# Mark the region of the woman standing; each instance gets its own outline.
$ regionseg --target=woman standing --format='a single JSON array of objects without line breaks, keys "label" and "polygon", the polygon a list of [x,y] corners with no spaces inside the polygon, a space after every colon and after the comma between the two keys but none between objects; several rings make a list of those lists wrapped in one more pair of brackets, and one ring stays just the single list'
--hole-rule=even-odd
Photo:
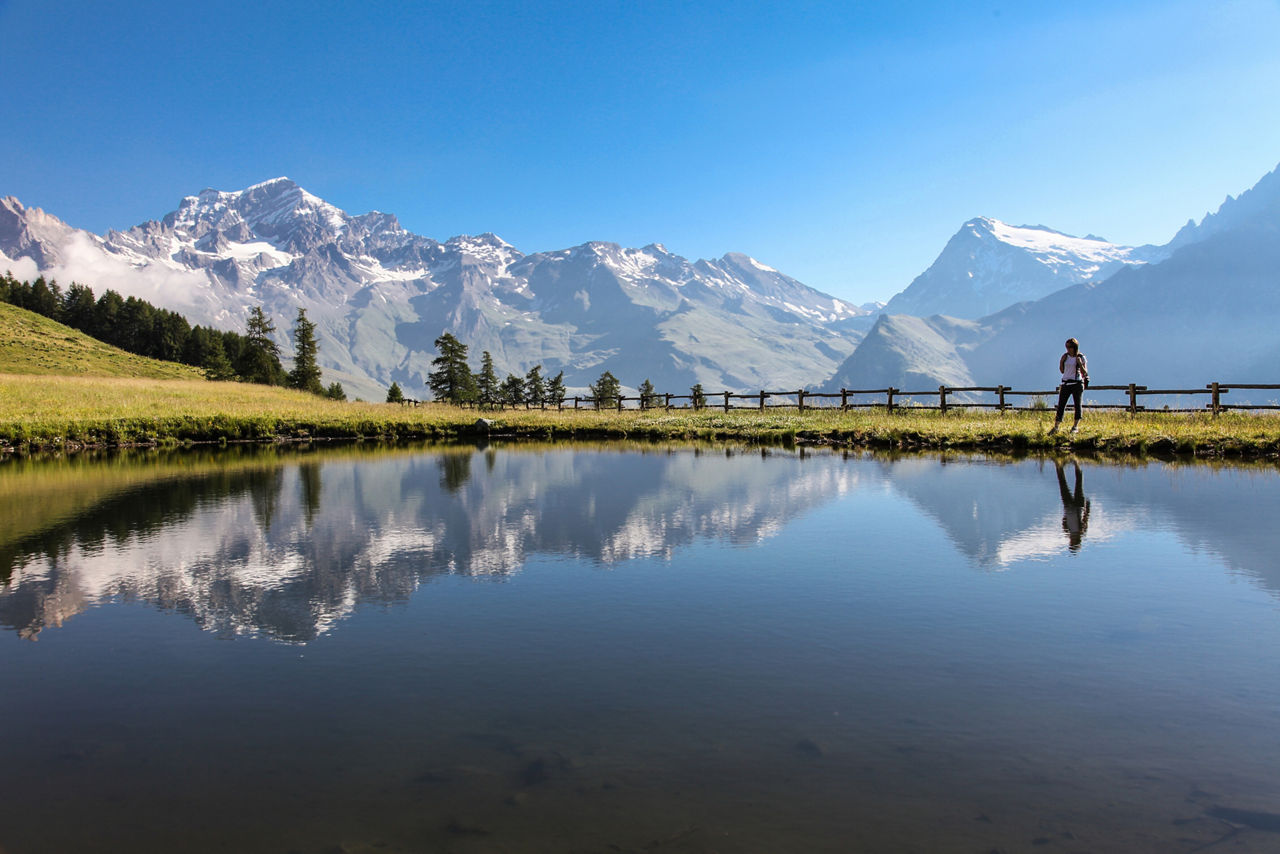
[{"label": "woman standing", "polygon": [[1066,351],[1060,358],[1059,367],[1062,377],[1056,411],[1055,422],[1049,434],[1056,433],[1062,421],[1066,403],[1069,397],[1074,400],[1074,422],[1070,432],[1078,432],[1081,415],[1081,400],[1083,390],[1088,387],[1089,379],[1086,358],[1079,350],[1079,344],[1076,338],[1070,338],[1065,343]]}]

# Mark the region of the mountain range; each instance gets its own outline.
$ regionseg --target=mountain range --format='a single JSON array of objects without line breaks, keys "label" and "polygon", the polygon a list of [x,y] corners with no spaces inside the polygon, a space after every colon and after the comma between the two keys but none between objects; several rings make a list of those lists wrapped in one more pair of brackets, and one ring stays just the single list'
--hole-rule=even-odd
[{"label": "mountain range", "polygon": [[423,396],[436,337],[449,331],[469,346],[473,368],[488,350],[499,373],[522,374],[540,363],[546,376],[562,371],[569,389],[584,389],[608,369],[629,389],[650,378],[659,391],[682,392],[696,382],[711,390],[897,388],[977,385],[1052,386],[1062,339],[1079,337],[1096,382],[1184,386],[1210,382],[1274,382],[1280,347],[1272,332],[1280,323],[1280,177],[1275,171],[1198,222],[1191,220],[1165,244],[1127,247],[1094,236],[1074,237],[1041,225],[1014,226],[986,216],[971,219],[950,239],[933,264],[885,305],[857,306],[822,293],[742,253],[691,262],[654,243],[637,250],[599,241],[561,250],[524,254],[492,233],[454,237],[442,243],[405,230],[391,213],[350,215],[283,177],[231,192],[208,189],[182,200],[175,211],[125,230],[92,235],[11,197],[0,200],[0,266],[25,279],[40,274],[135,296],[217,328],[241,330],[250,307],[262,305],[274,320],[283,354],[293,352],[287,333],[300,306],[317,325],[324,381],[340,380],[352,394],[378,400],[394,380],[411,396]]},{"label": "mountain range", "polygon": [[823,294],[747,256],[733,252],[715,260],[688,261],[655,243],[637,250],[602,242],[526,255],[493,234],[454,237],[443,243],[405,231],[393,215],[373,212],[354,217],[310,193],[285,177],[233,192],[208,189],[187,198],[164,217],[100,236],[82,231],[11,197],[0,200],[0,265],[9,266],[20,279],[42,274],[89,284],[99,294],[108,287],[182,313],[192,322],[239,331],[251,306],[262,305],[275,322],[283,354],[293,352],[286,335],[300,306],[317,325],[325,381],[340,380],[353,393],[379,399],[393,380],[411,395],[423,396],[437,337],[447,331],[469,346],[474,367],[490,351],[498,371],[522,374],[538,363],[547,377],[563,370],[568,388],[585,388],[607,369],[632,389],[648,377],[661,389],[682,392],[697,381],[714,388],[794,388],[831,373],[859,341],[872,312]]},{"label": "mountain range", "polygon": [[[1094,384],[1140,384],[1155,388],[1197,388],[1215,380],[1226,383],[1274,383],[1280,380],[1280,278],[1280,170],[1275,170],[1237,198],[1228,197],[1219,210],[1183,227],[1167,244],[1134,249],[1097,247],[1089,255],[1078,254],[1074,261],[1048,243],[1067,245],[1061,236],[1038,227],[1016,231],[1044,233],[1040,247],[1017,254],[996,245],[1001,229],[982,219],[967,224],[928,271],[889,304],[855,350],[823,387],[932,389],[941,384],[1052,388],[1058,380],[1057,363],[1066,337],[1079,338]],[[988,260],[997,256],[1008,259],[997,267],[1027,269],[1037,262],[1052,268],[1065,287],[976,316],[990,282],[1033,282],[1031,273],[1006,279],[993,275]],[[895,313],[895,304],[942,312],[923,317]],[[947,316],[942,306],[950,305],[960,317]],[[1101,243],[1087,237],[1074,245]]]}]

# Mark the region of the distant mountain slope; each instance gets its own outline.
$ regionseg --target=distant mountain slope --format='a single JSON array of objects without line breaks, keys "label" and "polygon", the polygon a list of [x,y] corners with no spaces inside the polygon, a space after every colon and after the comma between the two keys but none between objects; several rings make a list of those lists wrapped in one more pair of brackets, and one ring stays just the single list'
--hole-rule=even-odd
[{"label": "distant mountain slope", "polygon": [[922,318],[905,315],[881,315],[863,341],[830,381],[823,386],[826,390],[893,387],[904,390],[924,390],[944,384],[951,386],[973,386],[975,382],[958,348],[960,342],[973,335],[981,335],[983,331],[977,322],[939,316]]},{"label": "distant mountain slope", "polygon": [[202,372],[189,366],[155,360],[123,351],[33,312],[0,302],[0,373],[51,375],[75,375],[169,379],[204,380]]},{"label": "distant mountain slope", "polygon": [[1167,254],[1157,247],[1132,248],[1115,245],[1094,236],[1078,238],[1041,226],[1012,226],[991,218],[979,217],[966,222],[947,244],[933,264],[885,306],[884,313],[923,316],[939,314],[962,318],[980,318],[1019,302],[1039,299],[1053,292],[1081,282],[1100,280],[1129,265],[1138,265],[1163,258]]},{"label": "distant mountain slope", "polygon": [[[1280,325],[1280,222],[1258,222],[1214,234],[1201,242],[1185,246],[1160,265],[1122,271],[1101,285],[1072,287],[1028,306],[1017,322],[990,329],[992,334],[965,357],[974,375],[1011,384],[1051,384],[1057,380],[1056,363],[1065,337],[1076,336],[1089,359],[1091,376],[1100,384],[1135,382],[1155,387],[1187,387],[1213,381],[1260,383],[1280,381],[1280,362],[1275,361]],[[1024,355],[1034,353],[1039,357],[1029,361]]]},{"label": "distant mountain slope", "polygon": [[564,370],[566,385],[583,389],[607,369],[632,388],[648,377],[661,389],[683,390],[697,381],[714,388],[795,387],[832,372],[862,336],[853,321],[870,313],[821,293],[745,255],[731,253],[717,260],[691,262],[654,244],[636,250],[598,241],[564,250],[526,255],[492,234],[456,237],[443,243],[405,231],[393,215],[375,212],[354,217],[314,196],[285,177],[233,192],[205,189],[162,218],[100,237],[75,229],[10,197],[0,202],[0,263],[18,266],[14,275],[42,273],[64,280],[78,279],[100,292],[109,287],[185,314],[192,322],[239,330],[250,307],[262,303],[276,322],[283,353],[292,352],[286,334],[300,306],[317,325],[325,380],[340,380],[352,393],[379,397],[392,380],[421,397],[438,335],[448,330],[470,347],[474,367],[489,350],[499,372],[523,373],[538,363],[546,376]]},{"label": "distant mountain slope", "polygon": [[901,386],[909,379],[930,384],[954,384],[956,376],[968,375],[978,384],[1044,388],[1057,384],[1057,359],[1066,337],[1077,337],[1088,360],[1096,384],[1138,383],[1154,387],[1195,387],[1210,381],[1263,384],[1280,380],[1280,224],[1280,170],[1269,173],[1238,199],[1228,199],[1217,213],[1181,230],[1168,257],[1157,262],[1124,267],[1104,281],[1077,284],[1037,300],[1018,304],[974,322],[882,316],[861,345],[837,371],[828,385],[851,387]]}]

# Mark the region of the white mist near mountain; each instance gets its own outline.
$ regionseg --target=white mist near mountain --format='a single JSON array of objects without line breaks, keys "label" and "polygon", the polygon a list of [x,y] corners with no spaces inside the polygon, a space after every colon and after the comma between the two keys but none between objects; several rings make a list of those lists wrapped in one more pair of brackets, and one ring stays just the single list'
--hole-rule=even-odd
[{"label": "white mist near mountain", "polygon": [[727,388],[796,387],[831,372],[861,338],[855,321],[870,312],[817,291],[745,255],[730,253],[720,259],[691,262],[655,244],[637,250],[599,242],[527,256],[493,234],[457,237],[443,243],[405,231],[393,215],[375,212],[353,217],[282,177],[238,191],[203,190],[162,218],[100,237],[84,232],[9,197],[0,209],[0,248],[17,276],[38,273],[88,284],[98,293],[110,288],[186,314],[192,322],[239,330],[250,307],[261,304],[275,321],[284,353],[292,351],[285,336],[300,306],[317,325],[326,381],[338,379],[356,394],[379,397],[393,379],[412,393],[423,394],[437,336],[448,331],[470,346],[474,363],[489,350],[499,371],[522,374],[537,363],[548,377],[563,369],[567,386],[584,388],[607,369],[632,388],[648,377],[661,389],[681,392],[694,383]]}]

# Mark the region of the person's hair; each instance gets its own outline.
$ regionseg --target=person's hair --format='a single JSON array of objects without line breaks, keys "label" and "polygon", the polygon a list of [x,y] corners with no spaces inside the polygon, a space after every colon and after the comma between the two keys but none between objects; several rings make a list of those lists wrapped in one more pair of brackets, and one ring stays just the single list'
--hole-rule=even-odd
[{"label": "person's hair", "polygon": [[1073,337],[1068,339],[1065,344],[1065,346],[1070,347],[1075,347],[1078,351],[1079,347],[1079,343],[1077,339]]}]

